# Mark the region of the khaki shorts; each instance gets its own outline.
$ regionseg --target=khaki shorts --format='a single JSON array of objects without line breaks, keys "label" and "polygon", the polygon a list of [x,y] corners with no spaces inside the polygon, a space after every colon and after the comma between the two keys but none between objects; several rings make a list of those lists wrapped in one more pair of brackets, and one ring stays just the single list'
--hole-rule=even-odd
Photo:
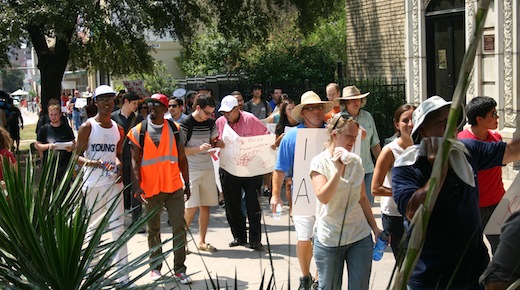
[{"label": "khaki shorts", "polygon": [[310,241],[313,235],[313,231],[315,222],[316,220],[315,216],[293,215],[292,218],[294,225],[297,238],[298,241]]},{"label": "khaki shorts", "polygon": [[191,197],[186,201],[185,206],[187,208],[192,208],[202,206],[214,206],[218,205],[218,193],[215,180],[213,169],[207,170],[200,170],[190,171],[190,185]]}]

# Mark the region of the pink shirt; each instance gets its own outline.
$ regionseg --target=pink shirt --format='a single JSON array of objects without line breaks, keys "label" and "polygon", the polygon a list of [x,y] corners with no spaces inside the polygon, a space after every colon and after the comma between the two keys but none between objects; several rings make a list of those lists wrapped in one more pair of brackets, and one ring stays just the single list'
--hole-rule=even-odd
[{"label": "pink shirt", "polygon": [[262,135],[269,134],[267,127],[255,116],[252,113],[240,111],[240,116],[238,122],[233,124],[228,123],[227,119],[223,116],[219,117],[216,121],[216,125],[218,130],[219,136],[223,136],[222,135],[223,130],[226,123],[241,137],[246,137]]}]

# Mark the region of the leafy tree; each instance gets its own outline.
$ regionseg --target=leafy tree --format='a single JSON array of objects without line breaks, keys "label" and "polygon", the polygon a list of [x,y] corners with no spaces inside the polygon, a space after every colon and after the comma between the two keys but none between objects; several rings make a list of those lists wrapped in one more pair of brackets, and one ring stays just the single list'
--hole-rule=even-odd
[{"label": "leafy tree", "polygon": [[3,86],[3,90],[9,93],[13,92],[23,86],[24,75],[22,71],[18,70],[3,70],[1,74]]},{"label": "leafy tree", "polygon": [[161,62],[154,62],[154,67],[151,73],[132,74],[127,77],[127,79],[136,80],[143,80],[144,85],[145,89],[152,93],[156,92],[160,92],[166,95],[170,95],[176,87],[175,82],[172,76],[168,73],[165,65]]},{"label": "leafy tree", "polygon": [[200,34],[194,38],[191,48],[191,53],[183,51],[180,57],[176,58],[181,68],[187,76],[215,75],[221,73],[233,73],[239,68],[242,56],[249,46],[236,37],[230,37],[226,39],[223,34],[219,32],[214,28],[208,28],[208,32],[204,34]]},{"label": "leafy tree", "polygon": [[189,56],[192,52],[190,44],[199,27],[203,23],[210,26],[211,22],[226,39],[236,35],[240,42],[251,43],[261,43],[271,29],[271,24],[278,14],[295,8],[300,12],[298,22],[307,32],[309,27],[313,27],[314,20],[327,12],[338,0],[328,0],[324,1],[274,0],[257,1],[239,0],[206,1],[186,0],[145,1],[133,0],[107,0],[101,1],[71,0],[45,1],[22,0],[18,1],[0,1],[0,67],[8,63],[7,52],[10,47],[17,46],[24,42],[30,42],[35,49],[38,59],[38,66],[41,75],[42,95],[42,107],[45,115],[48,99],[60,96],[62,76],[68,65],[70,69],[83,68],[100,70],[109,75],[125,75],[136,73],[151,72],[153,65],[150,49],[145,40],[145,34],[152,33],[162,36],[169,35],[177,37]]},{"label": "leafy tree", "polygon": [[346,63],[347,59],[346,54],[346,14],[339,4],[338,7],[332,10],[328,17],[318,19],[315,23],[313,30],[307,34],[303,42],[307,45],[311,46],[316,45],[329,53],[334,60]]}]

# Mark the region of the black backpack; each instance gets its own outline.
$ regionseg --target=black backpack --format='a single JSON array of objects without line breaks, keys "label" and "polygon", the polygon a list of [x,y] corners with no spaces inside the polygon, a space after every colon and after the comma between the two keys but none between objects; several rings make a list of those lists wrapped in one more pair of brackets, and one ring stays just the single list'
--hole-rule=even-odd
[{"label": "black backpack", "polygon": [[[139,143],[141,148],[141,152],[145,151],[144,150],[144,136],[147,130],[147,126],[148,120],[147,121],[146,119],[141,122],[141,125],[139,137]],[[174,134],[175,135],[176,143],[179,144],[179,132],[177,127],[172,120],[166,119]]]}]

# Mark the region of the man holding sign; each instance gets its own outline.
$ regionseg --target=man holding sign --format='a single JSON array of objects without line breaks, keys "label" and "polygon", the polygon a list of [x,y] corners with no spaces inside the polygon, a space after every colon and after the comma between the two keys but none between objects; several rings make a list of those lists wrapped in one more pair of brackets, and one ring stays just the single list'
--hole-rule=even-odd
[{"label": "man holding sign", "polygon": [[[297,132],[301,128],[324,128],[324,115],[333,108],[333,102],[327,101],[322,101],[320,97],[313,91],[307,91],[301,97],[301,103],[293,109],[292,116],[296,121],[300,122],[296,130],[292,130],[285,134],[280,144],[278,155],[273,176],[273,188],[271,202],[272,211],[275,212],[277,204],[283,204],[280,194],[283,180],[286,175],[292,176],[294,165]],[[311,239],[315,220],[314,211],[308,215],[293,215],[293,220],[298,241],[297,244],[297,255],[303,275],[300,279],[300,289],[306,290],[310,288],[313,282],[310,273],[310,264],[313,256]],[[293,190],[293,200],[295,200]]]},{"label": "man holding sign", "polygon": [[[246,207],[249,224],[249,247],[256,250],[264,250],[261,241],[261,209],[258,200],[258,189],[262,183],[262,175],[241,177],[234,175],[221,168],[221,179],[226,205],[226,215],[234,240],[228,245],[231,247],[240,246],[245,246],[247,241],[246,226],[246,221],[241,209],[241,204],[242,188],[245,193]],[[249,137],[269,134],[268,129],[251,113],[240,111],[237,100],[233,95],[229,95],[223,98],[219,111],[224,115],[216,120],[216,125],[221,139],[226,142],[225,138],[222,138],[226,126],[228,126],[237,134],[241,137]],[[225,145],[229,147],[230,143]]]}]

